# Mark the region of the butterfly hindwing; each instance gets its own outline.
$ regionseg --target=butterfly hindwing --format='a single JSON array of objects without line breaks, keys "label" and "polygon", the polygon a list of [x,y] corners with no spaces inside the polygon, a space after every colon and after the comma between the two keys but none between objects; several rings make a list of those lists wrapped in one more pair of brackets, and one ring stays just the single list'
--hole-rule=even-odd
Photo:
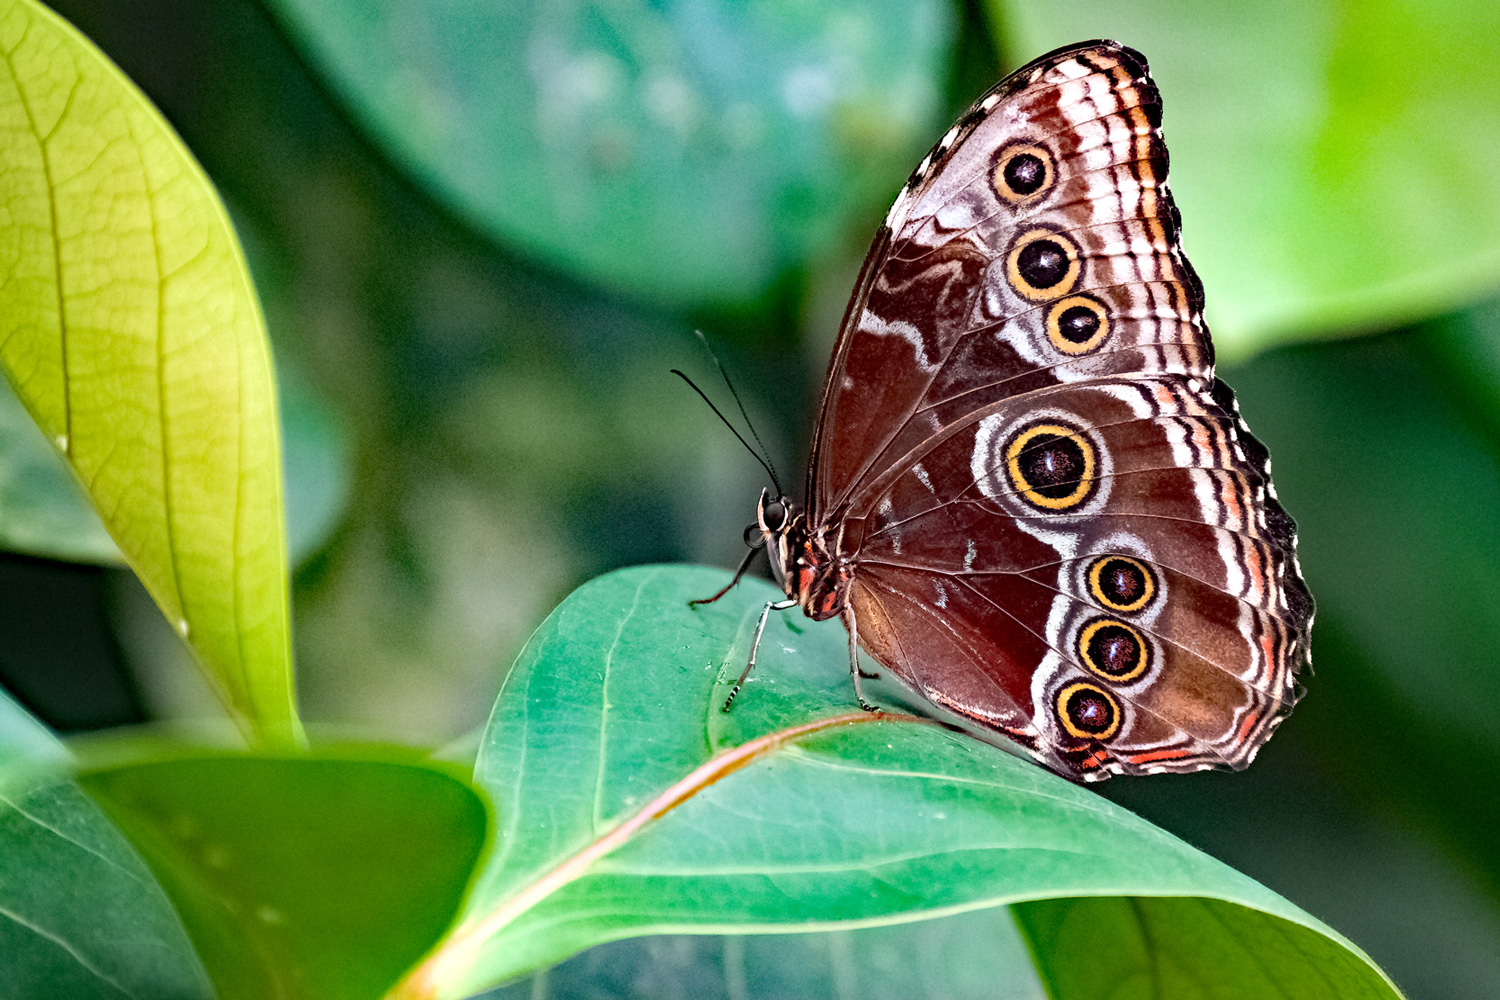
[{"label": "butterfly hindwing", "polygon": [[1179,248],[1179,215],[1167,187],[1159,94],[1140,54],[1110,41],[1065,48],[1035,61],[984,96],[921,164],[896,201],[872,247],[835,349],[815,435],[807,521],[817,536],[837,539],[832,558],[849,581],[843,600],[864,648],[930,705],[982,735],[1014,739],[1057,770],[1078,776],[1244,766],[1296,700],[1296,673],[1306,661],[1312,606],[1296,564],[1294,529],[1273,493],[1266,450],[1250,435],[1227,388],[1215,380],[1200,283]]}]

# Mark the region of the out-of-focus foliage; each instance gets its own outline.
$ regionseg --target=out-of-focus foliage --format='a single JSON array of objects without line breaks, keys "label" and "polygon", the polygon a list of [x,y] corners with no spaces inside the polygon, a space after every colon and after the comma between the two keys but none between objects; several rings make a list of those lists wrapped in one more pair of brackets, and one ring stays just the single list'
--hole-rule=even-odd
[{"label": "out-of-focus foliage", "polygon": [[79,1000],[117,1000],[122,996],[209,1000],[214,992],[170,902],[131,846],[95,805],[62,772],[68,755],[54,736],[0,691],[0,980],[8,997],[27,998],[65,996]]},{"label": "out-of-focus foliage", "polygon": [[1184,244],[1209,291],[1207,312],[1222,357],[1237,358],[1289,338],[1337,336],[1370,328],[1385,329],[1454,309],[1500,283],[1500,147],[1500,8],[1486,0],[1363,0],[1272,0],[1219,4],[1166,0],[1121,4],[1105,0],[988,0],[999,39],[1018,57],[1089,37],[1114,37],[1145,52],[1163,92],[1172,187],[1184,217]]},{"label": "out-of-focus foliage", "polygon": [[377,997],[438,938],[451,919],[486,836],[485,806],[463,781],[411,760],[409,753],[376,750],[288,757],[205,754],[188,748],[87,773],[80,779],[142,852],[169,895],[210,972],[219,1000],[253,1000],[273,996],[315,1000],[365,1000]]},{"label": "out-of-focus foliage", "polygon": [[67,460],[116,543],[179,634],[190,643],[220,696],[261,739],[293,740],[299,731],[292,690],[279,437],[269,350],[259,309],[233,230],[207,178],[155,109],[83,36],[33,0],[0,4],[0,42],[10,74],[0,82],[0,126],[5,184],[0,193],[0,313],[5,316],[0,366],[42,430]]},{"label": "out-of-focus foliage", "polygon": [[669,3],[475,4],[459,0],[273,0],[275,9],[326,77],[394,157],[464,216],[542,259],[619,291],[674,303],[736,302],[764,293],[781,270],[827,250],[846,224],[912,160],[934,123],[944,63],[953,38],[953,11],[943,0],[805,0],[725,5],[708,0]]}]

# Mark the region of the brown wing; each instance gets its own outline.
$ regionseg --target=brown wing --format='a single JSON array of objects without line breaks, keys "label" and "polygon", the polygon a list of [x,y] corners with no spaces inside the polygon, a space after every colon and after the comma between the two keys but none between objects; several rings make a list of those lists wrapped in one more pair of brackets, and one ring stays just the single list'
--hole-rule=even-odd
[{"label": "brown wing", "polygon": [[854,574],[848,598],[863,646],[926,700],[981,729],[1015,738],[1056,769],[1084,776],[1245,765],[1294,701],[1294,675],[1305,660],[1312,605],[1295,565],[1293,526],[1274,498],[1265,451],[1247,432],[1227,388],[1215,381],[1199,282],[1180,251],[1159,126],[1159,96],[1141,55],[1100,41],[1058,51],[1029,65],[982,98],[916,170],[876,240],[848,313],[825,389],[810,475],[812,524],[829,526]]}]

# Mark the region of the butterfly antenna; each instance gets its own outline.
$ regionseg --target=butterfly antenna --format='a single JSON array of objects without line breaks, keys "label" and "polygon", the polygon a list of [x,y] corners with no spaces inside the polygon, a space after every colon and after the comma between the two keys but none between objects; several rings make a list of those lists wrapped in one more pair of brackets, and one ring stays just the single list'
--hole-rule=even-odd
[{"label": "butterfly antenna", "polygon": [[714,362],[745,420],[751,435],[765,456],[762,463],[767,469],[779,495],[784,495],[777,476],[770,462],[769,451],[758,436],[738,394],[720,360],[712,349],[701,330],[695,330],[696,335]]},{"label": "butterfly antenna", "polygon": [[769,464],[746,440],[698,386],[683,372],[674,368],[669,371],[682,379],[699,395],[715,414],[766,470],[780,495],[781,487],[774,471]]}]

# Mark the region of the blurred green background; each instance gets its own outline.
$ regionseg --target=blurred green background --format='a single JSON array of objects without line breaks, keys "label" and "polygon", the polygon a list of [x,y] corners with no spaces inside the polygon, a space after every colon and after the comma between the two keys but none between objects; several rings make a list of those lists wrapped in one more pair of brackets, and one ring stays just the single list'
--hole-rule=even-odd
[{"label": "blurred green background", "polygon": [[[1414,998],[1496,996],[1500,960],[1500,303],[1500,8],[1476,2],[1137,4],[1019,2],[469,3],[458,0],[68,0],[53,5],[113,57],[165,113],[220,187],[244,239],[275,343],[284,399],[299,693],[311,724],[433,746],[460,739],[484,721],[505,668],[528,633],[573,586],[611,567],[656,560],[734,564],[763,474],[667,368],[714,380],[692,330],[702,329],[720,352],[785,479],[799,480],[823,367],[865,247],[899,183],[954,116],[1007,70],[1060,43],[1108,35],[1143,50],[1161,86],[1185,246],[1204,279],[1223,375],[1273,456],[1278,491],[1301,527],[1301,561],[1319,605],[1309,697],[1248,773],[1110,782],[1105,793],[1283,893],[1362,944]],[[70,732],[213,711],[154,608],[83,518],[66,552],[11,534],[0,562],[0,683],[55,727]],[[549,974],[553,995],[717,995],[701,977],[744,943],[676,940],[610,945]],[[33,474],[8,444],[0,452],[0,491]],[[28,516],[44,521],[66,505],[47,500]]]}]

